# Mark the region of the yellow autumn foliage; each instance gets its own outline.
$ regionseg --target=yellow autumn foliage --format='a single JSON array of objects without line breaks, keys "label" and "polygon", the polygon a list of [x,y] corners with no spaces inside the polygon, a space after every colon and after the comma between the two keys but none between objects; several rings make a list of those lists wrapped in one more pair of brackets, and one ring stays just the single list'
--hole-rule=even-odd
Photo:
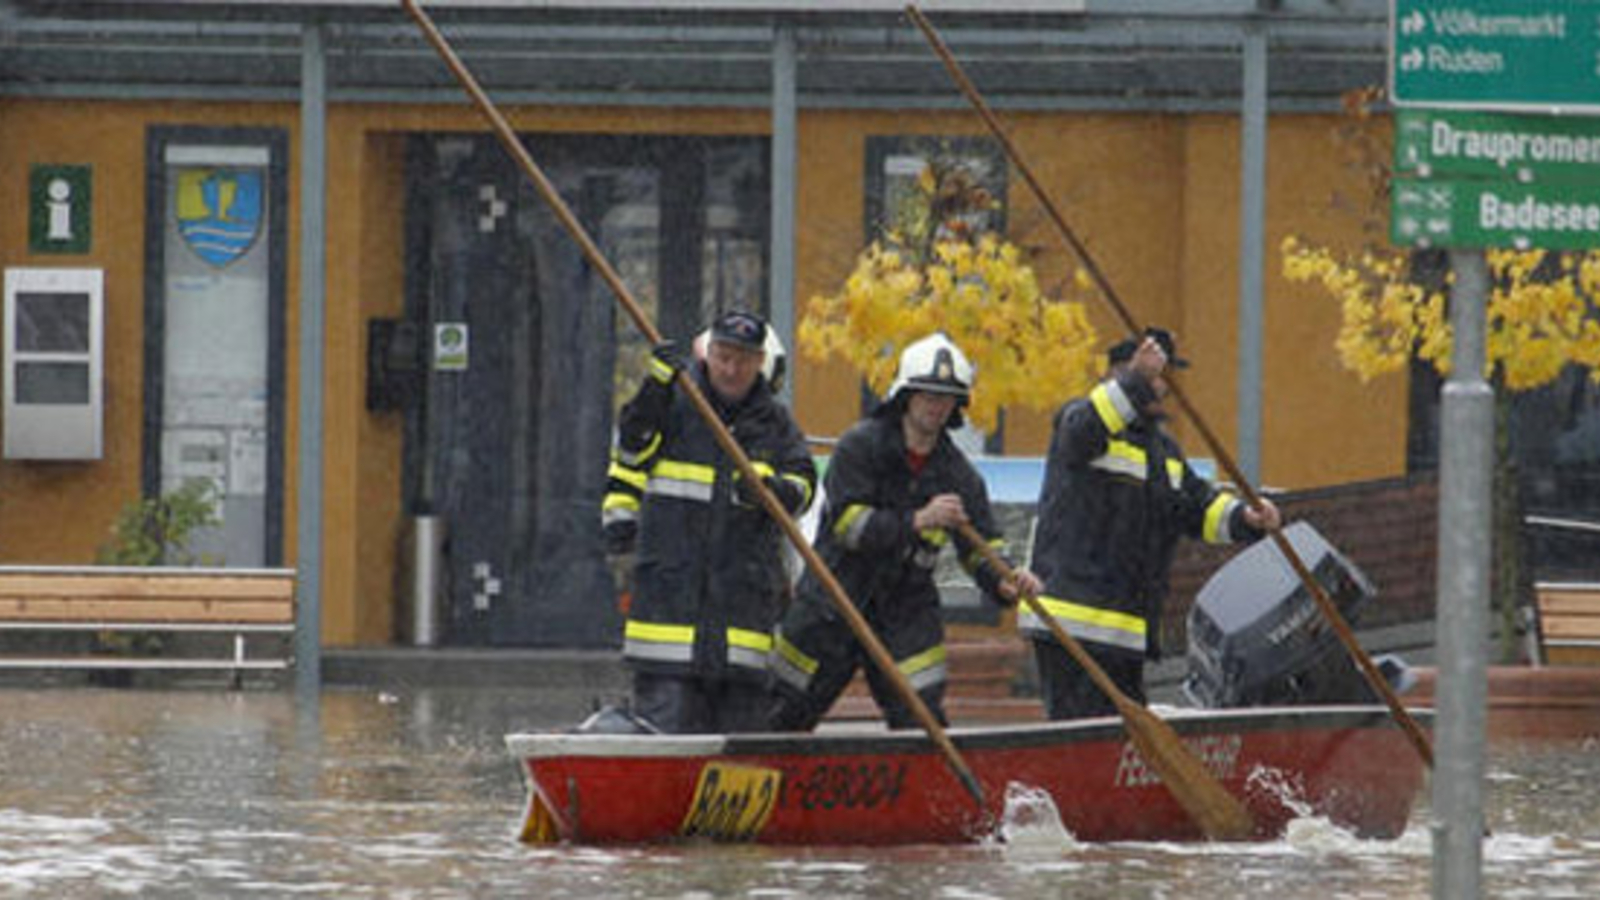
[{"label": "yellow autumn foliage", "polygon": [[[1486,252],[1492,287],[1487,307],[1486,377],[1514,391],[1529,390],[1552,382],[1570,363],[1586,368],[1593,379],[1600,382],[1600,315],[1595,298],[1600,297],[1600,251],[1558,254],[1548,259],[1546,251],[1493,250]],[[1450,367],[1452,340],[1444,290],[1430,291],[1414,282],[1406,250],[1371,250],[1345,255],[1290,237],[1280,247],[1284,275],[1289,281],[1317,284],[1341,304],[1342,322],[1335,342],[1342,364],[1365,380],[1405,368],[1413,355],[1447,374]]]},{"label": "yellow autumn foliage", "polygon": [[874,392],[881,395],[891,383],[901,348],[935,331],[945,331],[972,361],[978,372],[967,415],[980,430],[993,430],[999,410],[1008,406],[1048,410],[1092,388],[1098,338],[1082,302],[1057,300],[1045,296],[1018,248],[988,233],[971,243],[954,238],[935,242],[932,260],[920,267],[905,256],[876,242],[865,249],[839,293],[811,297],[797,332],[801,349],[814,359],[841,358],[862,375]]},{"label": "yellow autumn foliage", "polygon": [[[946,333],[974,363],[977,374],[967,412],[969,420],[980,429],[992,431],[1002,408],[1021,407],[1047,411],[1091,389],[1096,373],[1098,338],[1081,299],[1056,299],[1045,294],[1022,249],[997,235],[974,227],[972,213],[994,203],[968,173],[935,159],[917,177],[918,200],[899,212],[894,229],[863,251],[838,292],[809,298],[797,330],[800,349],[816,360],[843,359],[880,395],[891,384],[900,351],[908,344],[938,330]],[[1088,299],[1087,278],[1080,277],[1073,292]]]}]

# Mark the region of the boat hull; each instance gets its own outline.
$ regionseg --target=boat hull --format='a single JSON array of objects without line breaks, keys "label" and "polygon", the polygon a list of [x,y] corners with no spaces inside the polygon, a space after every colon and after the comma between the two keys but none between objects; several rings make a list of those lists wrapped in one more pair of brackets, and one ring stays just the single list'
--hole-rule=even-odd
[{"label": "boat hull", "polygon": [[[843,731],[791,735],[659,736],[579,734],[520,734],[507,736],[508,747],[523,769],[529,789],[524,839],[604,843],[644,843],[696,838],[787,844],[879,844],[968,842],[990,836],[1000,820],[1008,785],[1047,791],[1071,834],[1083,841],[1196,840],[1204,836],[1127,738],[1119,718],[1002,727],[952,729],[949,735],[983,787],[985,802],[979,806],[921,732]],[[1403,831],[1424,776],[1421,759],[1381,706],[1172,711],[1166,720],[1209,769],[1253,813],[1256,839],[1274,840],[1292,818],[1316,814],[1363,837],[1391,838]]]}]

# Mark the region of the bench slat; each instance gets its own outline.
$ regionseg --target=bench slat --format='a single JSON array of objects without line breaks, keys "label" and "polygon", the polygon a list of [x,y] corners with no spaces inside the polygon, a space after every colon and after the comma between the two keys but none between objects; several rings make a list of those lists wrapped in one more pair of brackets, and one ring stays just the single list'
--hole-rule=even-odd
[{"label": "bench slat", "polygon": [[210,659],[103,656],[71,656],[49,657],[0,656],[0,669],[62,668],[97,669],[167,669],[228,671],[233,670],[286,670],[290,663],[285,659],[257,659],[237,660],[220,658]]},{"label": "bench slat", "polygon": [[1562,639],[1600,639],[1600,617],[1587,617],[1579,618],[1570,617],[1566,618],[1549,618],[1542,621],[1542,631],[1547,640]]},{"label": "bench slat", "polygon": [[1600,592],[1590,593],[1568,592],[1538,594],[1539,607],[1542,615],[1585,615],[1600,616]]},{"label": "bench slat", "polygon": [[66,621],[143,622],[266,623],[293,622],[294,604],[267,600],[197,599],[186,600],[156,599],[59,598],[41,599],[0,595],[0,620],[62,620]]},{"label": "bench slat", "polygon": [[1590,646],[1570,647],[1554,645],[1548,645],[1545,650],[1547,663],[1551,665],[1595,665],[1600,664],[1600,646]]},{"label": "bench slat", "polygon": [[292,579],[282,578],[215,576],[153,576],[146,578],[131,576],[73,575],[52,576],[26,575],[0,575],[0,596],[18,597],[107,598],[134,598],[167,597],[272,599],[293,597],[295,584]]}]

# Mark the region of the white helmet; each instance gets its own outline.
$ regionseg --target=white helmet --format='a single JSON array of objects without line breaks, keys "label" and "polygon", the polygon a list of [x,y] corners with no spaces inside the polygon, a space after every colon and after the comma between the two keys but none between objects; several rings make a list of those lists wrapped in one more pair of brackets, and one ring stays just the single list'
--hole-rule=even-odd
[{"label": "white helmet", "polygon": [[769,327],[766,332],[764,347],[766,356],[761,370],[773,392],[780,392],[787,373],[786,348],[774,329]]},{"label": "white helmet", "polygon": [[[774,328],[768,327],[765,334],[764,345],[765,358],[762,365],[762,373],[774,393],[781,391],[787,371],[786,359],[787,355],[785,347]],[[691,345],[695,359],[704,361],[712,330],[708,328],[697,335]]]},{"label": "white helmet", "polygon": [[919,391],[957,396],[961,401],[967,401],[974,374],[974,368],[958,346],[944,333],[937,332],[907,346],[901,353],[895,378],[888,391],[887,400],[894,401],[904,391]]}]

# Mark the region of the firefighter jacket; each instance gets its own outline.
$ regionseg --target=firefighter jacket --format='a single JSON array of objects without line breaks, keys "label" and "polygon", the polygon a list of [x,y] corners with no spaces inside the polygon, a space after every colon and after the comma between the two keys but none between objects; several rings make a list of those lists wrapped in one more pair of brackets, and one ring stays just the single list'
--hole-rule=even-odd
[{"label": "firefighter jacket", "polygon": [[[764,678],[772,631],[788,589],[780,553],[781,531],[755,498],[740,488],[741,476],[733,461],[717,445],[711,429],[682,392],[673,387],[671,370],[652,360],[652,376],[621,412],[602,514],[607,529],[636,521],[638,534],[634,593],[625,624],[624,657],[638,669],[699,677]],[[707,383],[703,366],[695,365],[691,375],[779,501],[796,515],[808,507],[815,489],[815,467],[801,431],[761,378],[742,402],[723,404]]]},{"label": "firefighter jacket", "polygon": [[[913,530],[913,514],[937,494],[958,493],[972,527],[998,549],[1001,544],[982,479],[945,431],[918,474],[912,474],[897,406],[888,403],[878,413],[859,422],[841,437],[828,463],[825,480],[825,507],[815,541],[817,552],[886,645],[904,649],[892,652],[903,673],[918,691],[946,679],[946,669],[934,567],[942,550],[953,543],[963,566],[987,596],[999,603],[999,578],[980,551],[951,529]],[[820,606],[825,617],[834,617],[832,604],[814,574],[807,572],[797,590],[797,605],[810,608],[812,615],[794,609],[780,631],[773,666],[776,676],[797,689],[805,690],[817,668],[822,648],[808,647],[805,632],[790,633],[790,620],[812,619]]]},{"label": "firefighter jacket", "polygon": [[[1176,542],[1185,535],[1218,544],[1261,537],[1261,532],[1243,521],[1244,504],[1230,493],[1220,490],[1189,467],[1177,443],[1154,422],[1139,413],[1154,394],[1146,379],[1127,370],[1097,385],[1088,396],[1068,403],[1057,412],[1041,493],[1031,569],[1045,585],[1040,602],[1064,629],[1083,642],[1149,656],[1159,655],[1159,622]],[[1021,630],[1037,640],[1053,640],[1046,624],[1027,608],[1019,618]]]}]

